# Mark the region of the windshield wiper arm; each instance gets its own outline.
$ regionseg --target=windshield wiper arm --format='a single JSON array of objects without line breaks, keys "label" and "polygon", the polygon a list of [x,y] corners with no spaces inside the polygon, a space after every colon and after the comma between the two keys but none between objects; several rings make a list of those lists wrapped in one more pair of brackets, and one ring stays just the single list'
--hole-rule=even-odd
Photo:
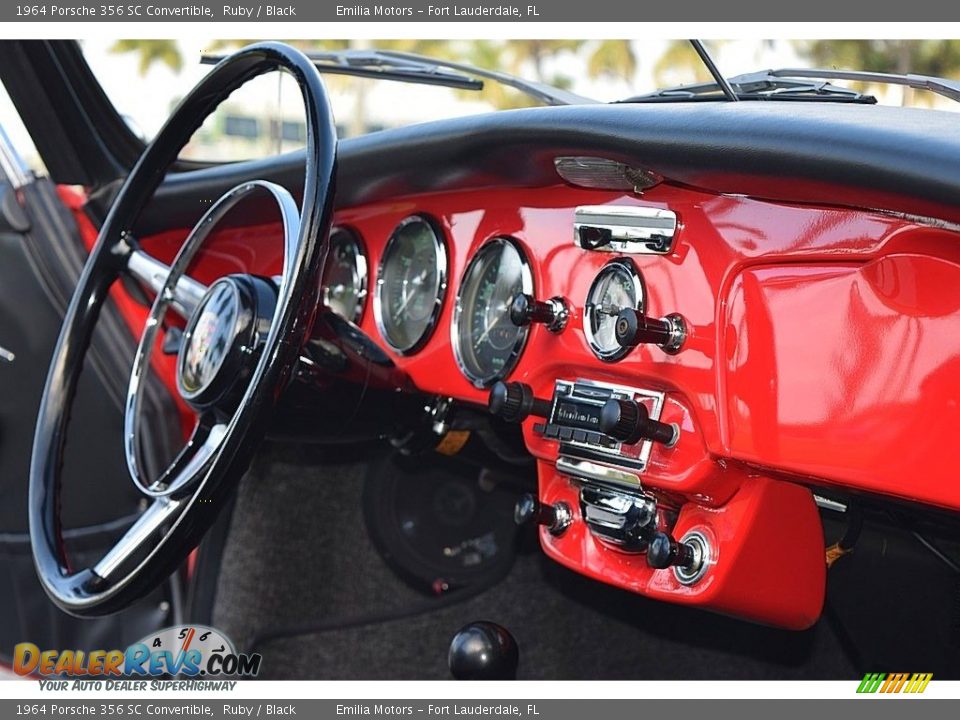
[{"label": "windshield wiper arm", "polygon": [[739,98],[729,83],[719,70],[703,43],[698,39],[691,39],[690,42],[706,67],[727,99],[734,102],[739,101]]},{"label": "windshield wiper arm", "polygon": [[[306,54],[321,73],[353,76],[430,85],[435,85],[460,89],[478,91],[483,89],[483,81],[464,75],[445,71],[435,65],[420,63],[395,61],[385,58],[379,52],[366,50],[347,50],[339,52],[315,52]],[[225,55],[205,54],[201,56],[201,64],[213,65],[224,59]]]},{"label": "windshield wiper arm", "polygon": [[[823,100],[869,104],[875,104],[877,99],[851,89],[832,85],[823,78],[813,81],[820,76],[800,77],[779,74],[785,71],[762,71],[731,77],[727,81],[739,100]],[[721,90],[715,82],[707,82],[663,89],[647,94],[626,99],[620,102],[632,103],[643,102],[699,100],[707,101],[726,98],[726,94],[717,97]]]},{"label": "windshield wiper arm", "polygon": [[919,74],[901,74],[831,69],[788,69],[768,70],[767,75],[778,78],[787,77],[830,80],[831,79],[906,86],[914,89],[925,90],[948,98],[955,101],[960,102],[960,81]]},{"label": "windshield wiper arm", "polygon": [[[828,80],[845,80],[855,82],[897,85],[931,92],[960,103],[960,81],[919,74],[901,74],[837,69],[799,68],[785,68],[768,70],[731,77],[727,81],[740,99],[817,99],[876,104],[876,98],[848,88],[832,85]],[[715,81],[684,86],[678,86],[627,99],[621,102],[641,102],[683,100],[708,100],[721,89]]]},{"label": "windshield wiper arm", "polygon": [[476,77],[492,80],[500,84],[511,87],[548,105],[565,105],[596,104],[598,101],[548,84],[524,79],[510,74],[476,67],[468,64],[433,58],[417,54],[395,51],[378,51],[379,55],[388,58],[423,63],[434,67],[458,71]]},{"label": "windshield wiper arm", "polygon": [[[484,89],[484,78],[513,88],[548,105],[592,104],[598,101],[543,83],[525,80],[505,73],[478,68],[467,64],[433,58],[421,55],[396,51],[361,50],[327,51],[305,53],[321,73],[346,75],[420,84],[435,85],[477,91]],[[221,55],[202,55],[201,64],[215,64],[225,57]]]}]

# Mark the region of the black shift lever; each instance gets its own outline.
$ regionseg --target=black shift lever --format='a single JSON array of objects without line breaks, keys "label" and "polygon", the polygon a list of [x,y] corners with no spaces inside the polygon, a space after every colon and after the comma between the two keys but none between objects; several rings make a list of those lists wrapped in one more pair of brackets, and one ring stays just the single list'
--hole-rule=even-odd
[{"label": "black shift lever", "polygon": [[503,627],[490,621],[480,621],[470,623],[459,630],[451,641],[448,656],[448,664],[452,675],[459,680],[506,680],[515,679],[519,662],[519,651],[515,638]]}]

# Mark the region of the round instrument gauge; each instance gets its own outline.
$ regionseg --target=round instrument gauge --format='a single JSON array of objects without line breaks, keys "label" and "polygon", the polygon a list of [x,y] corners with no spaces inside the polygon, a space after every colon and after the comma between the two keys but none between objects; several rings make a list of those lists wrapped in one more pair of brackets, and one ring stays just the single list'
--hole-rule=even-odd
[{"label": "round instrument gauge", "polygon": [[485,387],[508,374],[519,357],[527,338],[528,328],[515,326],[510,319],[510,304],[519,293],[533,295],[533,281],[529,265],[520,248],[511,239],[497,238],[484,245],[468,264],[458,293],[452,329],[452,339],[458,364],[466,377],[477,387]]},{"label": "round instrument gauge", "polygon": [[642,311],[645,301],[645,292],[642,278],[630,260],[622,257],[607,263],[601,270],[591,285],[585,304],[583,325],[586,338],[592,350],[597,357],[605,361],[614,361],[626,354],[627,350],[617,342],[615,329],[618,313],[625,308],[633,308]]},{"label": "round instrument gauge", "polygon": [[379,267],[374,308],[377,325],[384,340],[397,352],[408,354],[415,352],[428,340],[436,323],[446,290],[447,255],[440,231],[433,222],[422,216],[413,216],[404,220],[393,232],[386,246]]},{"label": "round instrument gauge", "polygon": [[357,324],[362,317],[367,293],[367,261],[359,239],[353,232],[343,228],[337,228],[331,232],[329,252],[324,265],[322,280],[322,296],[324,305],[342,318]]}]

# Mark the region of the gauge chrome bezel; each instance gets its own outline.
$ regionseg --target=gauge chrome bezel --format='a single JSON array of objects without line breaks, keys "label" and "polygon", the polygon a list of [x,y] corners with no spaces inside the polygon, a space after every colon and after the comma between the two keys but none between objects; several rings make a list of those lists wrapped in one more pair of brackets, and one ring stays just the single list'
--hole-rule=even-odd
[{"label": "gauge chrome bezel", "polygon": [[[332,250],[332,244],[336,236],[341,235],[346,236],[347,240],[354,245],[355,251],[357,277],[359,284],[356,304],[352,316],[345,319],[358,326],[364,315],[368,293],[369,267],[364,241],[358,232],[349,226],[336,226],[331,231],[329,236]],[[325,282],[326,278],[322,274],[321,279],[321,296],[323,305],[333,312],[327,300],[327,294],[328,288]],[[324,266],[324,275],[326,270],[326,266]]]},{"label": "gauge chrome bezel", "polygon": [[467,279],[471,272],[484,255],[494,249],[509,246],[517,253],[520,261],[521,285],[523,294],[534,295],[534,285],[532,269],[526,253],[520,242],[513,238],[505,236],[498,236],[484,242],[469,261],[461,277],[456,299],[451,327],[451,340],[457,365],[464,376],[477,388],[483,389],[506,377],[511,373],[523,352],[529,335],[529,326],[522,327],[501,371],[491,376],[479,376],[470,370],[463,358],[460,342],[460,324],[463,311],[463,297]]},{"label": "gauge chrome bezel", "polygon": [[593,296],[600,283],[610,272],[625,272],[630,276],[636,296],[635,309],[640,312],[644,310],[646,299],[646,292],[643,277],[630,258],[621,257],[608,262],[600,269],[589,288],[584,305],[583,322],[583,332],[591,350],[597,358],[605,362],[613,362],[619,360],[627,354],[630,348],[619,346],[615,349],[606,349],[601,347],[594,332],[593,323]]},{"label": "gauge chrome bezel", "polygon": [[[374,295],[374,315],[379,334],[384,341],[392,350],[401,355],[411,355],[420,350],[433,335],[440,316],[448,285],[448,256],[446,246],[446,236],[439,222],[426,214],[415,214],[405,218],[392,230],[378,264],[376,284],[376,291]],[[401,230],[413,223],[423,223],[430,229],[434,242],[434,261],[438,279],[437,297],[429,319],[423,330],[415,341],[404,347],[395,345],[386,329],[383,312],[384,269]]]}]

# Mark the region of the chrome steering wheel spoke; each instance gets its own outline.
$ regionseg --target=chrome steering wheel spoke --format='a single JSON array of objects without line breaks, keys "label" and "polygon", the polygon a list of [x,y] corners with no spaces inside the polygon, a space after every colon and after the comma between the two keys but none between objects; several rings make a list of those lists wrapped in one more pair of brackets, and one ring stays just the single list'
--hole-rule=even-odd
[{"label": "chrome steering wheel spoke", "polygon": [[[135,249],[129,254],[127,262],[127,271],[155,294],[159,293],[164,287],[171,270],[170,266],[139,249]],[[183,318],[188,319],[207,291],[206,286],[184,274],[179,277],[172,289],[172,293],[169,299],[169,306]]]},{"label": "chrome steering wheel spoke", "polygon": [[154,547],[158,535],[166,531],[179,517],[186,506],[185,502],[165,497],[160,497],[151,502],[124,534],[102,558],[93,566],[92,571],[96,577],[111,584],[124,571],[129,571],[139,560],[141,556]]}]

